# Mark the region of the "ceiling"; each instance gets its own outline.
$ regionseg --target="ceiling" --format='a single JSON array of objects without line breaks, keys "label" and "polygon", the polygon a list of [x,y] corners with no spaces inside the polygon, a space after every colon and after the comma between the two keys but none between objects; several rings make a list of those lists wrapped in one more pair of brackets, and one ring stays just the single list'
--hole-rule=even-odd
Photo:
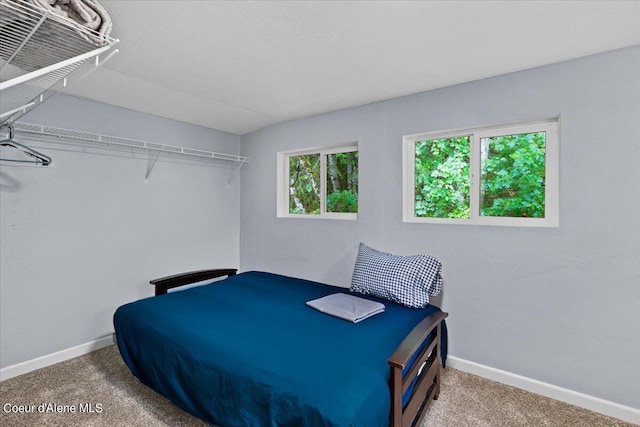
[{"label": "ceiling", "polygon": [[113,19],[113,36],[120,39],[119,53],[103,66],[68,89],[67,93],[138,111],[241,135],[275,123],[498,75],[624,47],[640,44],[640,1],[336,1],[101,1]]}]

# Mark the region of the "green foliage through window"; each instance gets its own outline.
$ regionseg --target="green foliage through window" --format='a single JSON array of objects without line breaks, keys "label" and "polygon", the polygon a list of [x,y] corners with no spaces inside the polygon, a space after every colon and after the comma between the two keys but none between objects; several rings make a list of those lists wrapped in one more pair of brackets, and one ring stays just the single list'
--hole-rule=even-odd
[{"label": "green foliage through window", "polygon": [[296,214],[320,214],[320,154],[308,154],[310,155],[292,156],[289,159],[289,213]]},{"label": "green foliage through window", "polygon": [[[480,216],[545,218],[545,132],[527,133],[480,138]],[[415,216],[429,218],[470,218],[470,190],[471,136],[461,136],[452,138],[415,141]]]},{"label": "green foliage through window", "polygon": [[487,216],[544,218],[545,208],[545,132],[537,132],[486,138],[481,138],[481,215]]},{"label": "green foliage through window", "polygon": [[468,136],[420,141],[415,143],[415,217],[446,218],[469,218],[470,201],[469,180],[470,154],[470,140]]},{"label": "green foliage through window", "polygon": [[358,152],[340,153],[330,154],[326,156],[327,164],[327,179],[326,208],[327,212],[357,213],[358,205]]},{"label": "green foliage through window", "polygon": [[[358,155],[357,150],[339,153],[323,154],[318,153],[293,156],[289,156],[289,214],[298,214],[317,215],[321,214],[321,196],[323,189],[323,182],[326,183],[325,211],[332,213],[357,213],[358,207]],[[324,173],[326,179],[320,179]]]}]

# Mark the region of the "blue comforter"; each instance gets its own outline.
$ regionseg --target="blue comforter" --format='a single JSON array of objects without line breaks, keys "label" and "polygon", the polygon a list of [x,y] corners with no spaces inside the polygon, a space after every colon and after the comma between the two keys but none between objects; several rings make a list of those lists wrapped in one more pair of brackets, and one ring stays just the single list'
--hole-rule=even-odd
[{"label": "blue comforter", "polygon": [[204,420],[225,426],[389,426],[390,401],[388,358],[411,329],[437,308],[413,309],[368,297],[386,304],[385,312],[356,324],[321,313],[305,305],[306,301],[345,290],[314,282],[261,272],[246,272],[212,284],[134,302],[120,307],[113,317],[119,349],[125,362],[136,377],[186,411]]}]

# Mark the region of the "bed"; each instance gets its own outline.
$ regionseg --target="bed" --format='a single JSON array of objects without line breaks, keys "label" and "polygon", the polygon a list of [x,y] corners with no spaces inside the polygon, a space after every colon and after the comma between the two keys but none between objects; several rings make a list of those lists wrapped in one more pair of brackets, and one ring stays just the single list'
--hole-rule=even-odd
[{"label": "bed", "polygon": [[[430,402],[438,397],[442,364],[446,361],[446,314],[431,304],[418,310],[371,296],[365,298],[385,304],[385,311],[356,324],[322,313],[307,306],[307,301],[347,290],[311,281],[258,271],[235,274],[235,270],[223,269],[192,272],[155,280],[156,296],[120,306],[114,315],[117,345],[124,361],[137,378],[182,409],[208,422],[223,426],[384,426],[403,427],[418,424]],[[209,284],[166,294],[168,289],[194,282],[224,276],[229,277]]]}]

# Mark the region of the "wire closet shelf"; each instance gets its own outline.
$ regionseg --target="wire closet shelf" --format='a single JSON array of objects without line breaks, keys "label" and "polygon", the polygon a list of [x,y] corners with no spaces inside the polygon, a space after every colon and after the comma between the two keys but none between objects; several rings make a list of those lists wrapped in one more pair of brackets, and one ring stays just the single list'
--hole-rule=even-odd
[{"label": "wire closet shelf", "polygon": [[[112,48],[119,40],[101,35],[89,29],[79,26],[73,21],[37,7],[30,3],[0,0],[0,124],[12,123],[56,93],[100,66],[112,57],[118,50]],[[99,47],[87,41],[89,37],[100,40]]]},{"label": "wire closet shelf", "polygon": [[160,143],[146,141],[92,133],[80,131],[20,122],[17,122],[12,125],[14,130],[26,135],[31,139],[40,140],[46,142],[65,142],[92,143],[107,147],[116,147],[142,150],[155,153],[170,153],[179,155],[235,162],[241,165],[250,161],[248,157],[238,155],[215,152]]}]

